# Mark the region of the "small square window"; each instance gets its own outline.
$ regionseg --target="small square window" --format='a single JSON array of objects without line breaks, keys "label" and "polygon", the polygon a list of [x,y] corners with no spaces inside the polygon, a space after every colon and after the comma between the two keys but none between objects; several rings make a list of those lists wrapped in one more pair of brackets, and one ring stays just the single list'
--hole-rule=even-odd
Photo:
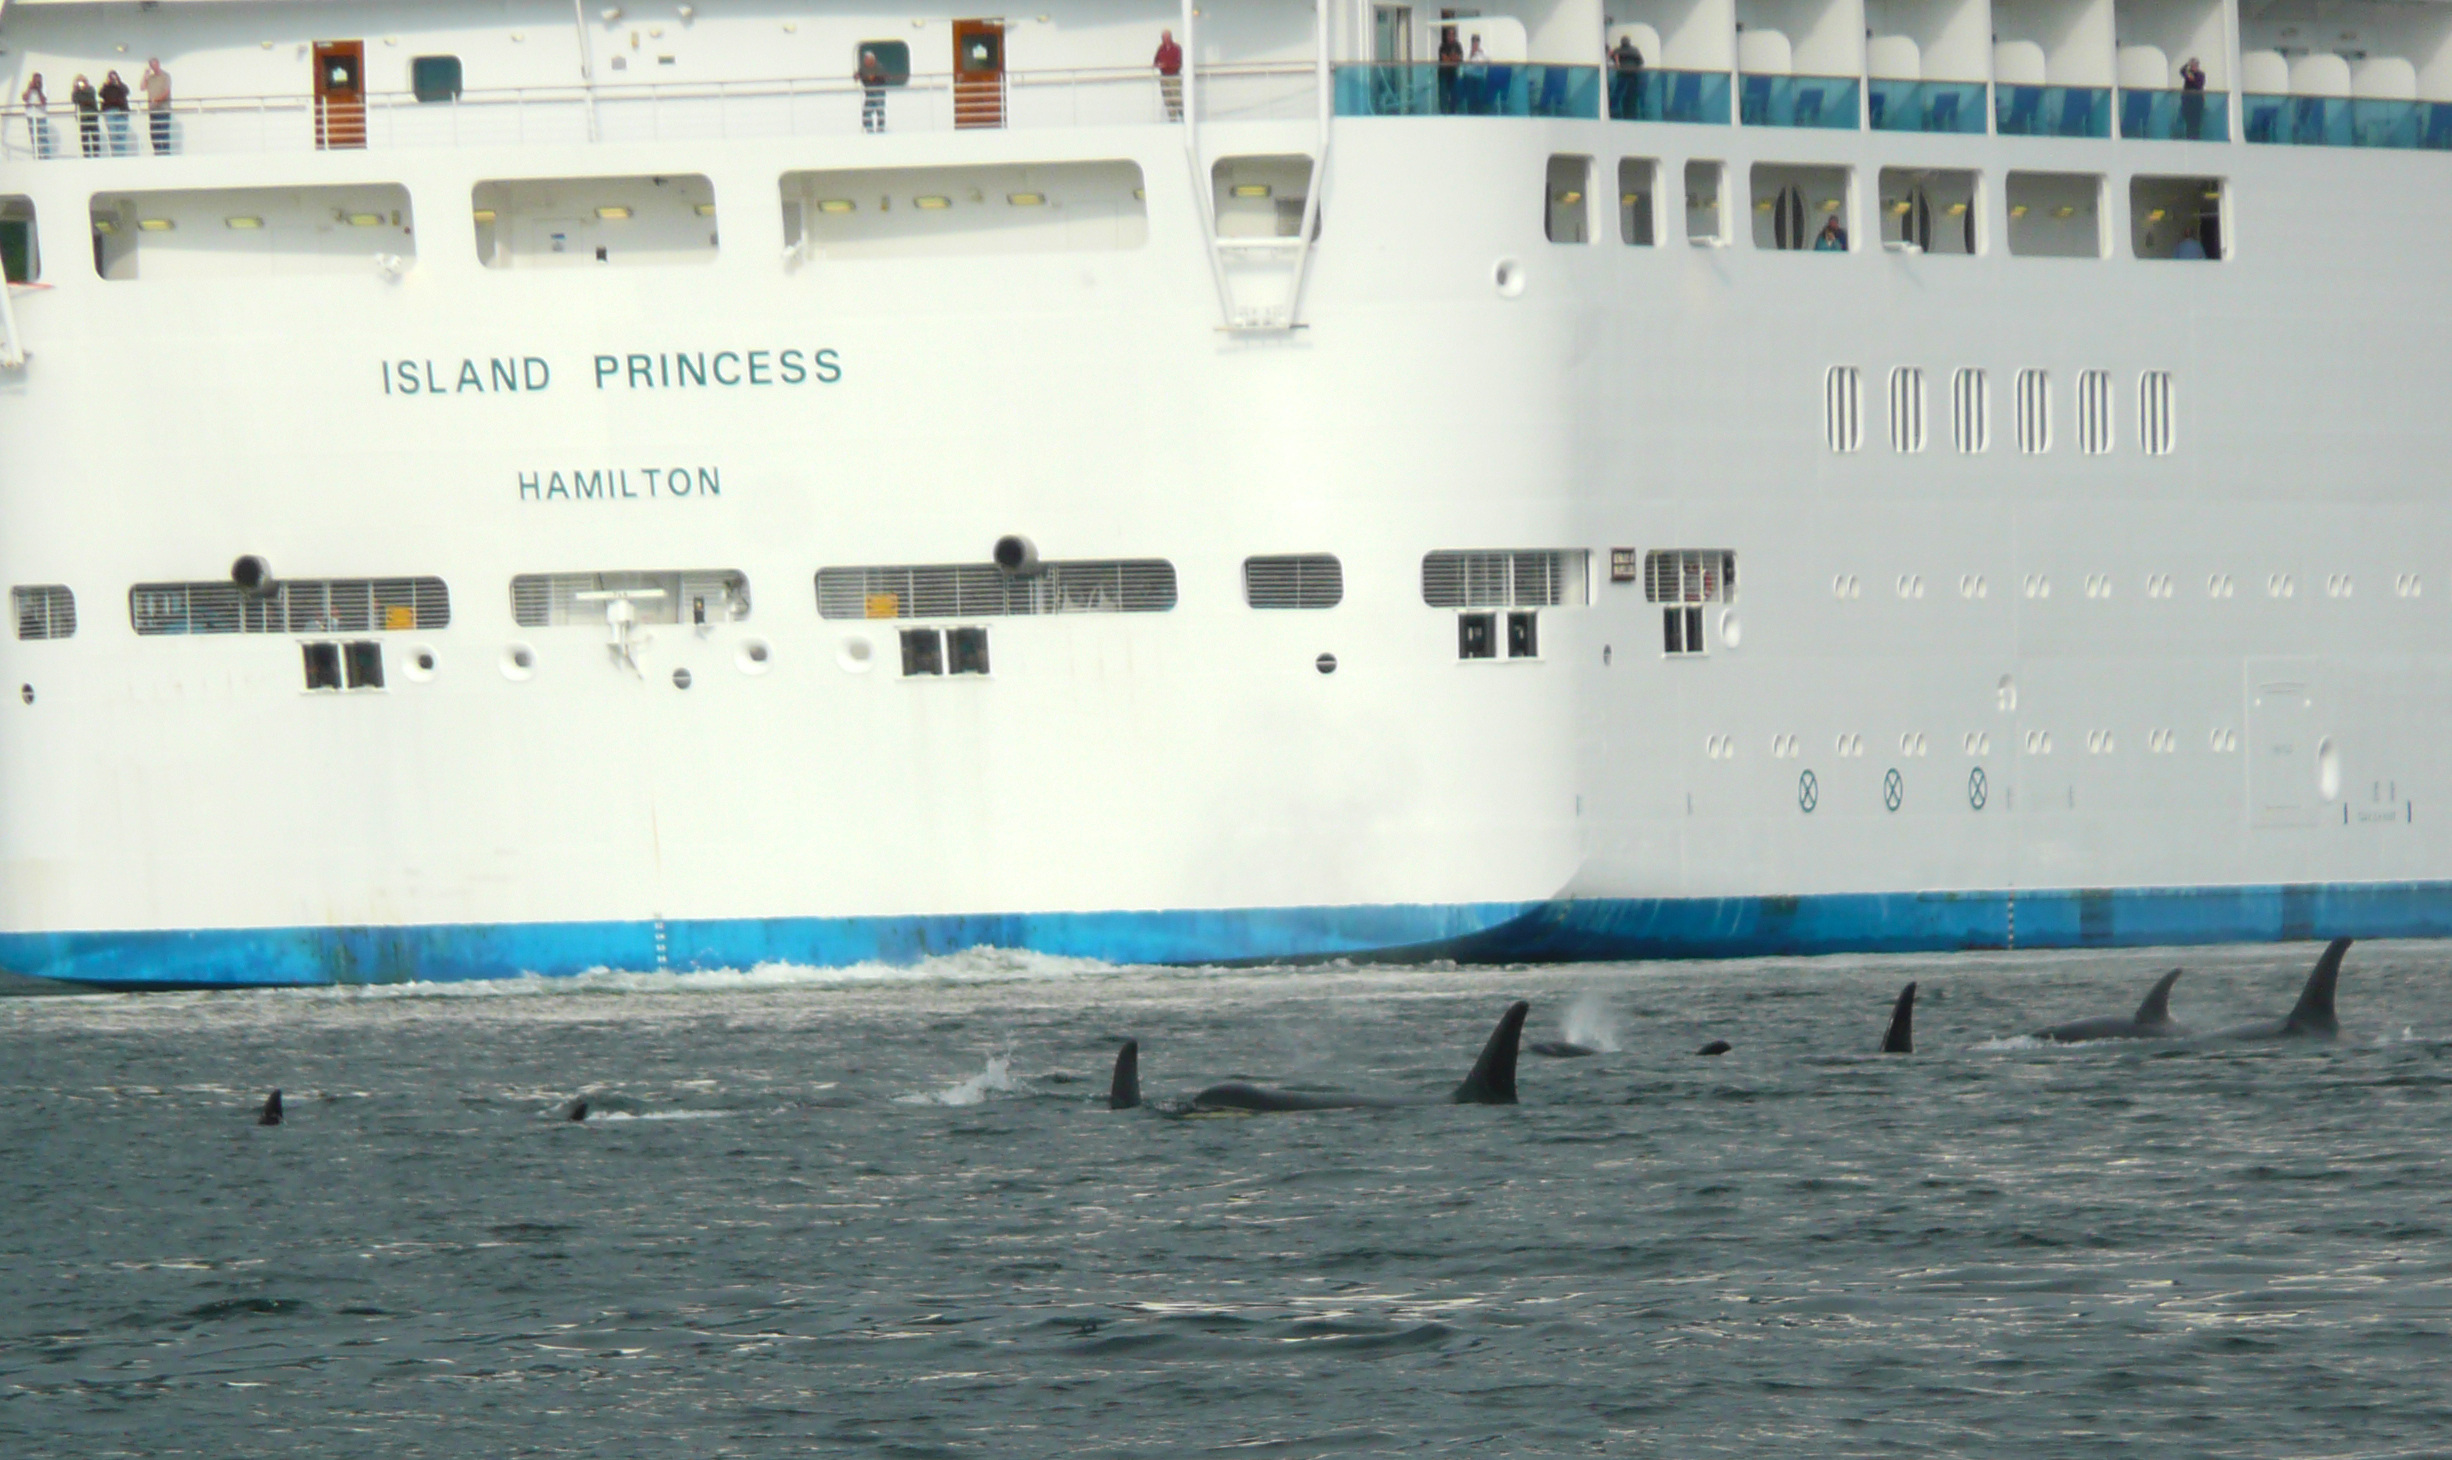
[{"label": "small square window", "polygon": [[940,675],[944,673],[943,634],[937,629],[908,629],[901,632],[903,674],[907,677]]},{"label": "small square window", "polygon": [[381,645],[374,641],[356,641],[347,644],[345,656],[348,687],[352,689],[385,687]]},{"label": "small square window", "polygon": [[301,645],[304,664],[305,688],[310,691],[337,690],[343,686],[339,645],[327,642],[311,642]]},{"label": "small square window", "polygon": [[412,60],[412,89],[419,103],[439,103],[456,102],[460,97],[463,87],[462,63],[457,56],[418,56]]},{"label": "small square window", "polygon": [[856,46],[853,61],[853,75],[857,75],[861,54],[873,54],[883,75],[883,84],[889,86],[905,86],[911,76],[911,62],[908,42],[898,40],[870,40],[861,42]]},{"label": "small square window", "polygon": [[1496,657],[1496,615],[1485,613],[1465,613],[1458,617],[1458,649],[1460,660],[1491,659]]},{"label": "small square window", "polygon": [[1537,611],[1521,611],[1508,614],[1507,631],[1507,650],[1509,658],[1533,658],[1538,656]]},{"label": "small square window", "polygon": [[988,631],[984,626],[949,629],[945,636],[949,672],[956,675],[967,674],[986,675],[989,671]]}]

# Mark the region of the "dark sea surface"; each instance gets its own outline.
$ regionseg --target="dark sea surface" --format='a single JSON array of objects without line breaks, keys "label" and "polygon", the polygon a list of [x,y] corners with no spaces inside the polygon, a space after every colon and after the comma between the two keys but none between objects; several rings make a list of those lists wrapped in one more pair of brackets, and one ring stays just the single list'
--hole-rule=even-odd
[{"label": "dark sea surface", "polygon": [[[2362,943],[2348,955],[2337,1045],[2040,1047],[2018,1035],[2053,1020],[2130,1011],[2161,968],[2185,963],[2173,1010],[2202,1026],[2288,1011],[2316,947],[1500,969],[1166,972],[979,953],[913,969],[691,977],[604,975],[554,985],[0,999],[0,1456],[1291,1456],[1371,1454],[2404,1456],[2452,1454],[2452,948]],[[1615,1054],[1522,1064],[1522,1104],[1196,1118],[1103,1108],[1116,1041],[1137,1036],[1153,1100],[1238,1076],[1406,1095],[1451,1088],[1510,998],[1533,1001],[1531,1036],[1614,1034]],[[1898,985],[1922,982],[1914,1056],[1872,1056]],[[287,1091],[288,1123],[258,1129],[254,1108],[270,1085]]]}]

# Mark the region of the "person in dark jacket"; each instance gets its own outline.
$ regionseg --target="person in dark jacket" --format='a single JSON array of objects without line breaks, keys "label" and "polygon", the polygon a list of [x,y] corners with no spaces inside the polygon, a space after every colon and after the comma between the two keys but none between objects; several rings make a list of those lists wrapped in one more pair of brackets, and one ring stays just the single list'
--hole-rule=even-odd
[{"label": "person in dark jacket", "polygon": [[73,80],[70,100],[77,114],[82,156],[92,158],[101,155],[101,134],[96,90],[86,76],[79,74]]},{"label": "person in dark jacket", "polygon": [[109,153],[114,156],[126,155],[130,148],[130,89],[116,71],[108,71],[99,93],[99,103],[110,142]]},{"label": "person in dark jacket", "polygon": [[874,50],[862,49],[856,78],[863,91],[862,119],[864,132],[881,133],[885,131],[885,95],[886,73]]},{"label": "person in dark jacket", "polygon": [[2180,74],[2182,85],[2181,114],[2182,130],[2187,140],[2200,140],[2205,103],[2206,74],[2197,58],[2192,56],[2183,64]]}]

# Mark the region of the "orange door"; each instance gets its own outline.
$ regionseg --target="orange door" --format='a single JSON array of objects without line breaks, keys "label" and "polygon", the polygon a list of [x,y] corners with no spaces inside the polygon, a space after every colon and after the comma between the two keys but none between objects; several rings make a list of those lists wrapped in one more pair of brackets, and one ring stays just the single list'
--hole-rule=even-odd
[{"label": "orange door", "polygon": [[363,41],[316,42],[314,46],[316,146],[320,149],[363,149],[366,143]]},{"label": "orange door", "polygon": [[954,63],[954,115],[956,128],[1000,127],[1004,126],[1004,29],[1001,20],[960,20],[953,23]]}]

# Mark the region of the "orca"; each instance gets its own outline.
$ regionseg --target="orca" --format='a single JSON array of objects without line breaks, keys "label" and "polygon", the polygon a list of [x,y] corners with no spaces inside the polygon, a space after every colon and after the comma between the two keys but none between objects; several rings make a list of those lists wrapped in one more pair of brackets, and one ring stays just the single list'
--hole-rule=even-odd
[{"label": "orca", "polygon": [[2258,1041],[2303,1039],[2329,1041],[2338,1037],[2338,1024],[2335,1009],[2335,993],[2340,964],[2353,939],[2339,937],[2331,942],[2317,961],[2292,1012],[2282,1019],[2248,1024],[2218,1031],[2205,1037],[2215,1041]]},{"label": "orca", "polygon": [[1696,1055],[1700,1057],[1712,1057],[1726,1054],[1732,1051],[1733,1047],[1727,1040],[1713,1040],[1697,1050]]},{"label": "orca", "polygon": [[1909,982],[1898,996],[1879,1050],[1884,1054],[1911,1054],[1913,1050],[1913,1012],[1917,989],[1917,983]]},{"label": "orca", "polygon": [[588,1101],[583,1097],[574,1100],[568,1108],[565,1119],[570,1122],[582,1122],[587,1119],[590,1107]]},{"label": "orca", "polygon": [[2061,1043],[2070,1043],[2122,1039],[2179,1039],[2189,1037],[2190,1031],[2172,1020],[2168,1007],[2170,995],[2183,970],[2174,967],[2158,979],[2132,1017],[2104,1016],[2063,1023],[2036,1032],[2035,1038]]},{"label": "orca", "polygon": [[1603,1052],[1599,1048],[1568,1040],[1555,1040],[1535,1042],[1524,1047],[1534,1055],[1551,1058],[1578,1058],[1594,1056]]},{"label": "orca", "polygon": [[284,1116],[282,1094],[280,1088],[274,1088],[268,1095],[262,1105],[256,1123],[260,1126],[277,1126],[283,1124]]},{"label": "orca", "polygon": [[[1206,1088],[1175,1109],[1173,1113],[1246,1112],[1280,1112],[1393,1107],[1434,1103],[1471,1104],[1517,1104],[1516,1073],[1523,1024],[1530,1007],[1520,1000],[1509,1007],[1484,1046],[1469,1075],[1442,1101],[1388,1099],[1343,1093],[1286,1091],[1231,1081]],[[1141,1106],[1137,1040],[1127,1040],[1118,1051],[1108,1102],[1111,1109],[1132,1109]]]}]

